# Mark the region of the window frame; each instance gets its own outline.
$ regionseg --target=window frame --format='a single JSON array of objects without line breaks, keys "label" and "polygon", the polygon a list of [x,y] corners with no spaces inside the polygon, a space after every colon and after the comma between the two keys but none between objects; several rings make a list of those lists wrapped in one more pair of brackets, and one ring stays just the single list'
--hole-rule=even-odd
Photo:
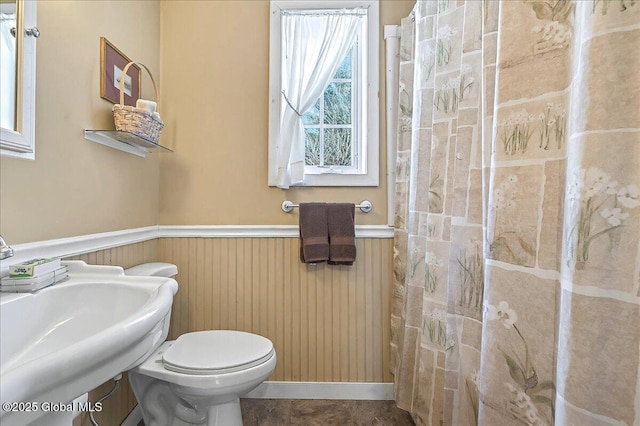
[{"label": "window frame", "polygon": [[[359,121],[353,125],[366,142],[358,148],[358,172],[352,168],[336,167],[315,167],[305,166],[304,182],[293,186],[379,186],[379,5],[377,0],[338,0],[329,2],[321,0],[271,0],[270,15],[270,56],[269,79],[269,136],[268,159],[268,186],[276,186],[277,172],[276,160],[277,156],[276,147],[280,134],[280,113],[287,105],[281,95],[281,10],[314,10],[367,8],[366,40],[360,40],[364,45],[358,60],[362,61],[362,66],[366,71],[366,82],[358,85],[357,89],[363,101],[358,115]],[[357,141],[361,145],[361,137]]]},{"label": "window frame", "polygon": [[37,15],[37,1],[17,0],[16,5],[17,15],[18,43],[16,82],[16,129],[0,128],[0,156],[15,157],[30,160],[35,160],[35,112],[36,101],[35,97],[36,85],[36,37],[26,35],[26,29],[36,27]]}]

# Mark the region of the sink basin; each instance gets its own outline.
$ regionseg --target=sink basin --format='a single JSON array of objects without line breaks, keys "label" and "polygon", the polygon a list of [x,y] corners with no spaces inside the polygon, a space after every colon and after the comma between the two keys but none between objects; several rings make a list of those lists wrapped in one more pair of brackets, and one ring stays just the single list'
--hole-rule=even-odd
[{"label": "sink basin", "polygon": [[125,276],[122,268],[109,266],[91,266],[79,261],[65,262],[69,270],[69,279],[33,294],[0,293],[0,402],[34,402],[38,410],[34,412],[14,412],[0,411],[0,424],[27,425],[47,413],[42,410],[50,403],[68,404],[74,399],[117,375],[138,365],[167,338],[172,301],[178,287],[175,280],[162,277],[141,277]]}]

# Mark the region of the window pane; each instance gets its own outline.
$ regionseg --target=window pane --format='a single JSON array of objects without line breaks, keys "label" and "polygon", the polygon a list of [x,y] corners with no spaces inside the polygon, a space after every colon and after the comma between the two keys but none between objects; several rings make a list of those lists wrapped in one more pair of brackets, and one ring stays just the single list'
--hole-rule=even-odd
[{"label": "window pane", "polygon": [[351,79],[352,75],[352,70],[351,68],[352,64],[352,60],[353,48],[351,48],[334,76],[334,78],[344,78]]},{"label": "window pane", "polygon": [[352,99],[351,96],[351,82],[342,83],[334,82],[329,84],[324,93],[324,124],[351,124]]},{"label": "window pane", "polygon": [[338,128],[340,129],[324,129],[324,165],[329,166],[352,166],[352,146],[351,129]]},{"label": "window pane", "polygon": [[304,125],[311,125],[316,124],[316,125],[320,123],[320,99],[318,99],[315,105],[308,111],[302,115],[302,121]]},{"label": "window pane", "polygon": [[319,128],[305,128],[305,165],[315,166],[320,165],[320,137]]}]

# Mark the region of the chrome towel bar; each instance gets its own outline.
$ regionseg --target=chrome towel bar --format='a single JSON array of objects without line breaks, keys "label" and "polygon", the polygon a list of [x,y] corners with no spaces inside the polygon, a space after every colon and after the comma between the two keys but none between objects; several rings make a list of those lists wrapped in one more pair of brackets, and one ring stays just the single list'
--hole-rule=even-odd
[{"label": "chrome towel bar", "polygon": [[[368,213],[372,211],[373,206],[371,202],[367,200],[363,200],[360,204],[355,205],[355,207],[360,209],[364,213]],[[281,207],[284,212],[289,213],[295,208],[299,208],[299,204],[294,204],[290,200],[286,200],[282,203]]]}]

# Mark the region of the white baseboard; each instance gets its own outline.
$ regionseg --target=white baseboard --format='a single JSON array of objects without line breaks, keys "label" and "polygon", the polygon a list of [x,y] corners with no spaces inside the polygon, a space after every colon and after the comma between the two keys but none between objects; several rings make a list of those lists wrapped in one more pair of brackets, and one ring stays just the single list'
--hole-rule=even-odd
[{"label": "white baseboard", "polygon": [[275,381],[266,381],[245,396],[245,398],[270,399],[323,399],[346,400],[394,400],[393,383],[344,382],[297,382]]},{"label": "white baseboard", "polygon": [[[394,400],[393,383],[344,382],[300,382],[266,381],[242,398],[263,399],[316,399],[345,400]],[[137,426],[142,419],[142,412],[138,404],[120,426]]]},{"label": "white baseboard", "polygon": [[143,419],[142,415],[142,411],[139,405],[136,405],[135,407],[120,425],[121,426],[137,426]]}]

